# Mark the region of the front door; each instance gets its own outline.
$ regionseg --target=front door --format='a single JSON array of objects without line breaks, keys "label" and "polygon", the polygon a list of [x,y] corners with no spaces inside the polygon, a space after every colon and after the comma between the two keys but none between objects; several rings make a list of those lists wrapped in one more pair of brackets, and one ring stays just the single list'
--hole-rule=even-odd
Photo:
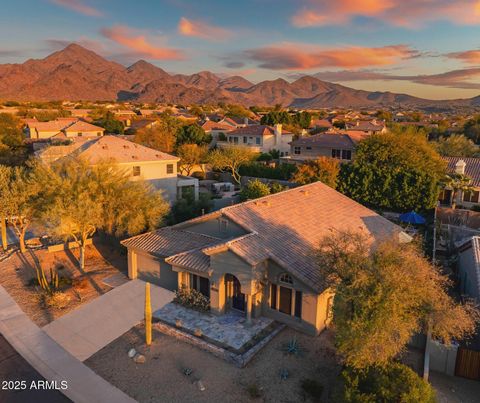
[{"label": "front door", "polygon": [[240,311],[245,311],[245,294],[241,292],[241,285],[239,281],[236,277],[232,275],[228,275],[227,280],[227,290],[230,290],[230,294],[229,297],[231,297],[232,307],[233,308]]}]

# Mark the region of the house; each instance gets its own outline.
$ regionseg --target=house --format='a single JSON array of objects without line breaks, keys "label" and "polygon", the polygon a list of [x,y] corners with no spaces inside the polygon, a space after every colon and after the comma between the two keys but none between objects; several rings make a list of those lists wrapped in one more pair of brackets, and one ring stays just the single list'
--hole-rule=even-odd
[{"label": "house", "polygon": [[301,164],[307,161],[317,159],[320,157],[329,157],[338,159],[342,162],[350,162],[354,157],[357,143],[367,136],[362,132],[348,131],[331,131],[315,135],[299,137],[290,143],[290,155],[286,157],[282,158],[282,162]]},{"label": "house", "polygon": [[58,119],[46,122],[30,121],[25,122],[25,131],[28,138],[36,140],[55,138],[93,137],[103,136],[105,129],[87,122],[74,118],[58,118]]},{"label": "house", "polygon": [[346,123],[346,131],[359,131],[363,132],[368,135],[382,133],[386,133],[387,129],[384,121],[378,121],[374,119],[370,121],[365,121],[359,120],[355,122],[351,123]]},{"label": "house", "polygon": [[311,123],[310,124],[309,129],[315,131],[326,131],[333,128],[333,126],[331,122],[326,119],[312,119]]},{"label": "house", "polygon": [[472,157],[468,158],[464,157],[442,157],[447,163],[447,172],[465,175],[471,179],[470,184],[474,190],[470,192],[457,191],[456,200],[452,200],[453,189],[446,187],[440,194],[439,199],[442,204],[448,204],[452,201],[459,205],[469,208],[480,204],[480,158],[476,158]]},{"label": "house", "polygon": [[320,240],[335,230],[363,231],[372,241],[394,237],[403,242],[411,239],[401,228],[374,212],[320,182],[317,182],[225,208],[171,227],[166,227],[121,241],[128,250],[128,273],[130,278],[140,278],[171,290],[185,288],[197,290],[209,298],[211,312],[220,315],[232,309],[244,313],[247,322],[256,317],[266,316],[312,335],[318,335],[328,324],[333,297],[332,292],[327,288],[322,270],[316,263],[315,252]]},{"label": "house", "polygon": [[473,299],[477,304],[480,303],[480,236],[473,236],[462,245],[459,247],[458,270],[458,278],[460,285],[460,290],[461,294]]},{"label": "house", "polygon": [[178,175],[177,168],[179,158],[126,140],[117,136],[109,135],[91,139],[75,139],[70,145],[53,145],[37,151],[36,156],[46,163],[50,164],[63,158],[75,157],[86,158],[92,165],[104,160],[113,160],[123,169],[130,174],[131,180],[144,179],[157,189],[163,191],[166,199],[172,202],[181,197],[183,192],[189,189],[194,192],[194,196],[198,200],[198,180],[194,178]]},{"label": "house", "polygon": [[290,151],[290,147],[289,143],[293,140],[293,133],[283,130],[281,124],[277,124],[273,127],[266,125],[254,125],[243,127],[226,133],[227,141],[218,141],[217,144],[220,147],[228,147],[234,145],[238,145],[248,147],[254,152],[263,153],[267,153],[273,150],[278,150],[281,156],[289,155]]},{"label": "house", "polygon": [[206,133],[211,134],[212,140],[210,146],[215,146],[218,140],[222,141],[226,141],[226,134],[231,131],[235,130],[235,127],[220,121],[221,122],[217,122],[212,120],[206,119],[204,123],[201,126]]}]

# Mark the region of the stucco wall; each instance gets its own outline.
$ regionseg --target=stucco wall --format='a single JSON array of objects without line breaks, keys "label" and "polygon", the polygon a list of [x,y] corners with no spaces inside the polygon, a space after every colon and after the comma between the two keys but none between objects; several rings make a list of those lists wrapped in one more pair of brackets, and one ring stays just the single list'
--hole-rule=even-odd
[{"label": "stucco wall", "polygon": [[137,262],[138,278],[160,286],[170,290],[177,290],[178,282],[178,273],[173,271],[171,266],[164,262],[164,258],[158,258],[148,255],[139,253],[137,256]]}]

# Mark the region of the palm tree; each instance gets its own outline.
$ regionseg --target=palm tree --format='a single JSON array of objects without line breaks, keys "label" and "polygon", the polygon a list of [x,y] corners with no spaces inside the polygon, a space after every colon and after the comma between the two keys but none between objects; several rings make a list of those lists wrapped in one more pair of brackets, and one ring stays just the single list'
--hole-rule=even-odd
[{"label": "palm tree", "polygon": [[452,190],[450,197],[450,204],[452,208],[455,208],[457,196],[459,191],[462,191],[462,193],[474,191],[474,187],[471,184],[471,178],[464,174],[456,173],[450,173],[452,174],[447,174],[442,182],[442,187],[443,189],[447,188]]}]

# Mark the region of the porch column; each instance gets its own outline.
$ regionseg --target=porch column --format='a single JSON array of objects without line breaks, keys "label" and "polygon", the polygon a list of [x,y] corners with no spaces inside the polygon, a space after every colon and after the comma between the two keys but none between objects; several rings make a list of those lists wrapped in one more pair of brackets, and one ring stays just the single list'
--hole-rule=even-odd
[{"label": "porch column", "polygon": [[248,294],[246,294],[247,303],[246,310],[247,315],[246,316],[246,323],[249,324],[251,323],[252,315],[252,295]]},{"label": "porch column", "polygon": [[184,286],[184,279],[183,274],[185,274],[181,271],[178,271],[177,274],[178,275],[177,286],[178,290],[181,290]]},{"label": "porch column", "polygon": [[131,279],[135,279],[138,277],[137,266],[137,255],[135,251],[129,249],[128,252],[128,277]]}]

